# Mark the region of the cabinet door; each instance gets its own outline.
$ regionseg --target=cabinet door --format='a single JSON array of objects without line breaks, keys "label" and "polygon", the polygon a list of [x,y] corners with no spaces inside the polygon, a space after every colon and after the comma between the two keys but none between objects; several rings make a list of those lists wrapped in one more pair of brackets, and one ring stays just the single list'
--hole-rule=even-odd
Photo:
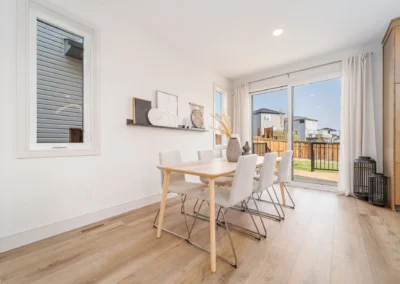
[{"label": "cabinet door", "polygon": [[400,163],[400,84],[396,84],[394,85],[395,93],[395,110],[394,114],[395,114],[394,120],[395,128],[395,136],[393,137],[395,145],[395,161],[396,163]]},{"label": "cabinet door", "polygon": [[394,170],[393,168],[396,157],[394,155],[394,133],[395,129],[394,124],[394,106],[395,102],[394,97],[395,90],[394,89],[394,41],[395,39],[393,30],[389,35],[385,44],[383,48],[383,126],[383,170],[385,175],[389,177],[393,177]]},{"label": "cabinet door", "polygon": [[394,55],[395,53],[395,83],[400,83],[400,28],[399,26],[394,28],[395,40],[395,44],[394,46],[395,50]]},{"label": "cabinet door", "polygon": [[[393,208],[391,209],[395,209],[396,205],[399,206],[400,206],[400,163],[395,163],[395,174],[393,178],[391,183],[389,183],[389,205]],[[390,200],[393,200],[391,203]]]}]

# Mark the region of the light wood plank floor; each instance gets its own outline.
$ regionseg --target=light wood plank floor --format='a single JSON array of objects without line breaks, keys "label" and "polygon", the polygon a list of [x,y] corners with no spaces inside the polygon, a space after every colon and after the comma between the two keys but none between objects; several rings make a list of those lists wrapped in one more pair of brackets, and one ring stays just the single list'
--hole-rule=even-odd
[{"label": "light wood plank floor", "polygon": [[[158,209],[158,203],[104,221],[105,226],[85,234],[79,234],[80,229],[68,232],[33,244],[0,254],[0,283],[49,283],[53,284],[70,283],[319,283],[400,283],[400,215],[389,210],[375,207],[350,197],[338,196],[333,193],[296,188],[291,188],[297,204],[296,210],[286,209],[286,220],[280,223],[266,219],[269,238],[257,241],[232,231],[232,235],[238,256],[238,270],[217,259],[217,274],[210,273],[209,255],[174,236],[164,233],[161,239],[156,239],[156,231],[152,226],[153,219]],[[185,234],[184,216],[180,214],[180,202],[178,198],[168,200],[164,227]],[[217,230],[217,251],[225,257],[232,257],[226,233],[220,226]],[[195,241],[207,247],[208,242],[208,223],[200,221],[196,225],[193,237]],[[226,217],[232,222],[238,222],[251,228],[251,219],[246,214],[231,210]],[[194,200],[188,200],[187,209],[192,208]],[[271,210],[271,205],[263,205],[265,210]]]}]

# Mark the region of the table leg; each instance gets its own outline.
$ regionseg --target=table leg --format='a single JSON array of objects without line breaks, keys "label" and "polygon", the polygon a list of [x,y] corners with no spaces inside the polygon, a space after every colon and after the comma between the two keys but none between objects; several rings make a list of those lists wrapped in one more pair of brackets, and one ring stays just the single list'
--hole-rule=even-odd
[{"label": "table leg", "polygon": [[215,207],[215,195],[214,182],[214,178],[210,178],[209,183],[209,194],[210,196],[209,201],[210,205],[209,203],[210,229],[210,250],[211,270],[212,272],[216,272],[216,232]]},{"label": "table leg", "polygon": [[157,234],[157,238],[161,238],[161,234],[163,222],[165,210],[167,198],[168,188],[168,184],[169,186],[171,172],[169,171],[165,171],[164,175],[163,188],[162,196],[160,204],[160,210],[158,222]]},{"label": "table leg", "polygon": [[281,193],[282,197],[282,204],[285,205],[286,205],[286,201],[285,196],[284,185],[282,181],[280,184]]}]

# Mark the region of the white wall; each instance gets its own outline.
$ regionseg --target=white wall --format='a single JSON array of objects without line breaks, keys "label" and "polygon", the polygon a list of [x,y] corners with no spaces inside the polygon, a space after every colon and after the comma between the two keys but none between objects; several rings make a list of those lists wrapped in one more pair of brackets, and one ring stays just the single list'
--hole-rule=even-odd
[{"label": "white wall", "polygon": [[[16,33],[16,0],[2,0],[0,25],[2,41],[0,54],[1,70],[0,141],[0,251],[34,240],[28,236],[22,241],[13,245],[5,244],[5,237],[108,208],[160,194],[160,174],[156,167],[158,160],[158,152],[172,150],[181,150],[184,160],[197,160],[197,150],[213,147],[213,133],[199,133],[126,126],[126,119],[131,117],[131,100],[133,96],[155,101],[155,90],[159,89],[179,96],[179,114],[189,114],[189,102],[204,104],[206,125],[212,125],[209,115],[213,109],[213,82],[227,90],[231,90],[230,82],[212,71],[181,56],[177,51],[135,28],[127,18],[107,15],[107,9],[94,9],[83,3],[78,7],[65,7],[85,17],[101,28],[101,84],[102,102],[101,113],[102,149],[100,156],[32,159],[16,159]],[[92,190],[92,199],[87,199],[86,190]],[[54,231],[50,230],[47,234],[51,235]],[[2,236],[4,242],[1,248]]]},{"label": "white wall", "polygon": [[373,84],[374,100],[375,122],[377,149],[377,170],[381,172],[382,170],[383,147],[382,134],[382,48],[380,42],[375,42],[373,43],[347,49],[317,57],[310,56],[310,58],[299,62],[295,62],[262,72],[251,74],[235,79],[233,83],[234,86],[245,82],[250,82],[262,79],[280,75],[300,70],[307,68],[321,65],[342,60],[350,56],[365,52],[373,52]]}]

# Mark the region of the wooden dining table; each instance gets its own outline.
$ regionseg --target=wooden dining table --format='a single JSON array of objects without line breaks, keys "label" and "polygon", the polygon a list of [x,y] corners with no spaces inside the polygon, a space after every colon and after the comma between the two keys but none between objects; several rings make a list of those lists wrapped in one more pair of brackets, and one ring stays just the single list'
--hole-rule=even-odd
[{"label": "wooden dining table", "polygon": [[[160,204],[160,209],[157,232],[157,238],[161,237],[162,228],[167,198],[168,189],[170,178],[172,172],[196,176],[209,178],[209,210],[210,232],[210,251],[211,271],[216,273],[216,231],[215,208],[215,179],[219,177],[235,174],[237,163],[227,161],[226,158],[218,158],[210,161],[195,161],[185,162],[174,165],[160,165],[156,167],[165,172],[164,176],[162,196]],[[257,167],[261,167],[264,160],[264,156],[258,156],[257,161]],[[283,186],[281,186],[282,197],[284,194],[282,190]],[[277,161],[281,161],[279,157]],[[285,202],[283,198],[282,202]]]}]

